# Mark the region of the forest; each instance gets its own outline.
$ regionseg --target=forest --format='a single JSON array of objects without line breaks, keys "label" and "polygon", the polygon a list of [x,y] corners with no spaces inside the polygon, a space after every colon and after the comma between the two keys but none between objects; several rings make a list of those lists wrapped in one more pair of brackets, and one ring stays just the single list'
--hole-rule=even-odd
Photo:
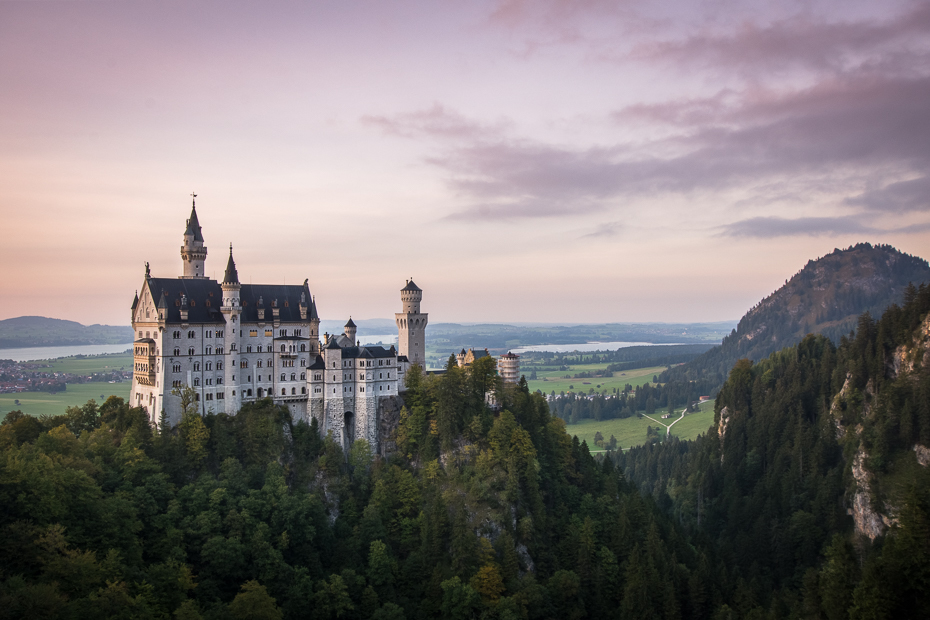
[{"label": "forest", "polygon": [[[60,416],[37,418],[13,412],[0,424],[0,618],[500,618],[857,618],[928,617],[930,601],[930,482],[912,447],[930,444],[930,372],[919,356],[894,371],[888,360],[920,334],[930,305],[930,288],[909,289],[904,306],[891,308],[879,321],[863,315],[854,334],[837,345],[814,336],[759,363],[738,362],[716,400],[718,424],[696,442],[655,442],[615,457],[596,459],[525,385],[503,386],[489,357],[462,370],[451,357],[442,376],[411,370],[392,455],[375,458],[365,441],[355,441],[347,453],[331,438],[267,400],[243,408],[237,415],[198,415],[188,406],[176,428],[151,426],[144,412],[116,398],[69,409]],[[889,524],[874,540],[858,532],[846,509],[854,505],[853,461],[872,472],[870,505],[887,516]]]}]

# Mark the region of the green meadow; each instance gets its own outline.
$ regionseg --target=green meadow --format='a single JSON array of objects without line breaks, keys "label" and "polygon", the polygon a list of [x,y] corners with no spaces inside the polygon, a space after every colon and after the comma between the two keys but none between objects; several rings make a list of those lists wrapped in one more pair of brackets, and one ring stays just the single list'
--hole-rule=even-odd
[{"label": "green meadow", "polygon": [[[536,380],[528,380],[528,386],[531,392],[539,390],[546,394],[554,390],[556,394],[569,391],[590,393],[592,387],[595,393],[610,393],[616,388],[622,389],[628,383],[635,388],[647,383],[651,383],[654,376],[664,371],[665,367],[653,367],[636,369],[613,373],[612,377],[580,378],[563,378],[567,375],[572,375],[582,372],[602,372],[608,364],[604,363],[570,366],[568,371],[538,371]],[[531,369],[522,369],[525,376]]]},{"label": "green meadow", "polygon": [[106,372],[122,370],[131,370],[133,366],[133,357],[131,353],[116,353],[90,356],[70,357],[59,358],[54,360],[34,362],[48,367],[37,368],[36,372],[56,372],[71,373],[81,375],[87,375],[97,372]]},{"label": "green meadow", "polygon": [[[646,417],[633,416],[629,418],[597,421],[588,418],[576,424],[567,425],[566,429],[569,435],[577,436],[580,441],[586,441],[590,450],[594,451],[599,450],[594,443],[595,434],[599,431],[607,442],[612,434],[617,438],[619,448],[628,449],[645,443],[647,439],[647,427],[652,426],[661,435],[666,434],[666,428],[657,422]],[[714,416],[714,399],[701,403],[697,412],[687,415],[672,426],[671,434],[684,440],[693,439],[706,432],[713,422]],[[662,419],[663,412],[658,412],[651,416],[665,424],[675,420]],[[675,416],[680,416],[681,410],[677,410]]]},{"label": "green meadow", "polygon": [[[79,384],[69,384],[66,391],[52,394],[44,392],[27,392],[12,394],[0,394],[0,420],[11,410],[19,410],[35,416],[63,414],[68,406],[80,406],[92,399],[99,405],[111,395],[115,395],[128,400],[131,387],[131,381],[126,381],[121,383],[111,383],[98,382]],[[20,405],[14,404],[18,398]]]}]

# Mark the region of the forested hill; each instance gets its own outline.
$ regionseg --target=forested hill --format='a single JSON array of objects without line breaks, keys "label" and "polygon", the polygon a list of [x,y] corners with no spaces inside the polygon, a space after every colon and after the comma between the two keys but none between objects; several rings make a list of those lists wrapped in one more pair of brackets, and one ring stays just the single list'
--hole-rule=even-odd
[{"label": "forested hill", "polygon": [[130,343],[133,339],[132,327],[126,326],[92,325],[88,326],[72,321],[36,316],[23,316],[0,321],[0,348],[85,345]]},{"label": "forested hill", "polygon": [[891,303],[901,303],[906,286],[930,282],[930,267],[926,260],[903,253],[890,246],[862,243],[811,261],[780,288],[760,302],[742,317],[737,327],[716,347],[684,365],[673,368],[662,375],[661,382],[700,381],[721,385],[732,367],[740,359],[761,360],[774,352],[797,343],[807,334],[822,334],[837,344],[840,337],[854,329],[859,315],[866,312],[878,317]]},{"label": "forested hill", "polygon": [[697,540],[705,540],[741,579],[742,596],[767,608],[775,617],[836,618],[930,618],[930,285],[906,291],[904,307],[891,306],[878,321],[862,315],[853,338],[842,337],[838,347],[823,336],[807,336],[797,345],[775,353],[756,364],[744,359],[737,363],[717,397],[715,423],[704,436],[692,442],[653,443],[618,456],[618,463],[632,482],[649,493]]}]

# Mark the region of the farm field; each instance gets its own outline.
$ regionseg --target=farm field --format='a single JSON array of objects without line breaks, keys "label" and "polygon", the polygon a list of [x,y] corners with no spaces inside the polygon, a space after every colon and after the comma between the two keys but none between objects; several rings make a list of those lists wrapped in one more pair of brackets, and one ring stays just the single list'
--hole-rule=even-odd
[{"label": "farm field", "polygon": [[39,372],[59,372],[86,375],[97,372],[106,372],[122,370],[132,370],[133,364],[133,357],[131,353],[110,354],[81,357],[69,357],[59,358],[48,362],[51,368],[42,368],[36,370]]},{"label": "farm field", "polygon": [[[0,394],[0,419],[4,418],[8,412],[16,409],[35,416],[64,414],[65,410],[68,406],[79,406],[85,404],[89,399],[94,399],[99,405],[111,395],[115,395],[128,400],[131,387],[131,382],[111,383],[98,382],[79,384],[69,384],[66,391],[53,394],[42,392],[27,392],[12,394]],[[20,400],[20,405],[15,404],[16,399]]]},{"label": "farm field", "polygon": [[652,377],[664,371],[666,367],[655,367],[635,369],[613,373],[613,377],[585,378],[575,378],[565,379],[564,376],[589,371],[602,371],[608,364],[585,365],[569,366],[570,370],[564,371],[546,371],[537,373],[538,379],[528,381],[528,386],[531,392],[539,390],[546,394],[554,390],[556,394],[571,391],[588,393],[592,387],[595,393],[611,393],[615,387],[621,389],[627,384],[631,384],[634,388],[652,382]]},{"label": "farm field", "polygon": [[[618,446],[624,449],[644,444],[647,439],[647,427],[651,426],[658,429],[660,435],[664,434],[666,429],[649,418],[633,416],[629,418],[598,421],[587,419],[575,424],[566,425],[566,429],[569,435],[577,436],[579,441],[586,440],[590,451],[600,450],[594,444],[595,435],[599,430],[607,442],[612,434],[617,438]],[[690,414],[672,426],[672,435],[684,440],[693,439],[707,431],[714,418],[714,400],[709,400],[701,404],[698,412]],[[660,419],[663,412],[658,412],[652,416],[663,422],[669,421]],[[677,410],[676,417],[680,415],[681,410]]]}]

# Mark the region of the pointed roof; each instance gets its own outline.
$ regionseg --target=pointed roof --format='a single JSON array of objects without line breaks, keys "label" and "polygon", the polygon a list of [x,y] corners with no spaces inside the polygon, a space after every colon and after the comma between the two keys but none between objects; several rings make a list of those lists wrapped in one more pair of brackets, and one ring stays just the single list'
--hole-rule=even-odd
[{"label": "pointed roof", "polygon": [[348,321],[345,325],[345,327],[349,327],[353,328],[356,327],[356,323],[355,325],[350,315],[350,317]]},{"label": "pointed roof", "polygon": [[184,234],[187,235],[193,235],[194,241],[204,242],[196,211],[195,202],[192,206],[191,216],[187,221],[187,227]]},{"label": "pointed roof", "polygon": [[139,302],[138,291],[136,291],[134,299],[131,306],[131,310],[135,310]]},{"label": "pointed roof", "polygon": [[400,291],[422,291],[413,281],[412,279],[408,279],[406,286]]},{"label": "pointed roof", "polygon": [[230,252],[228,261],[225,272],[223,284],[239,284],[238,275],[232,252],[232,245],[230,242]]}]

